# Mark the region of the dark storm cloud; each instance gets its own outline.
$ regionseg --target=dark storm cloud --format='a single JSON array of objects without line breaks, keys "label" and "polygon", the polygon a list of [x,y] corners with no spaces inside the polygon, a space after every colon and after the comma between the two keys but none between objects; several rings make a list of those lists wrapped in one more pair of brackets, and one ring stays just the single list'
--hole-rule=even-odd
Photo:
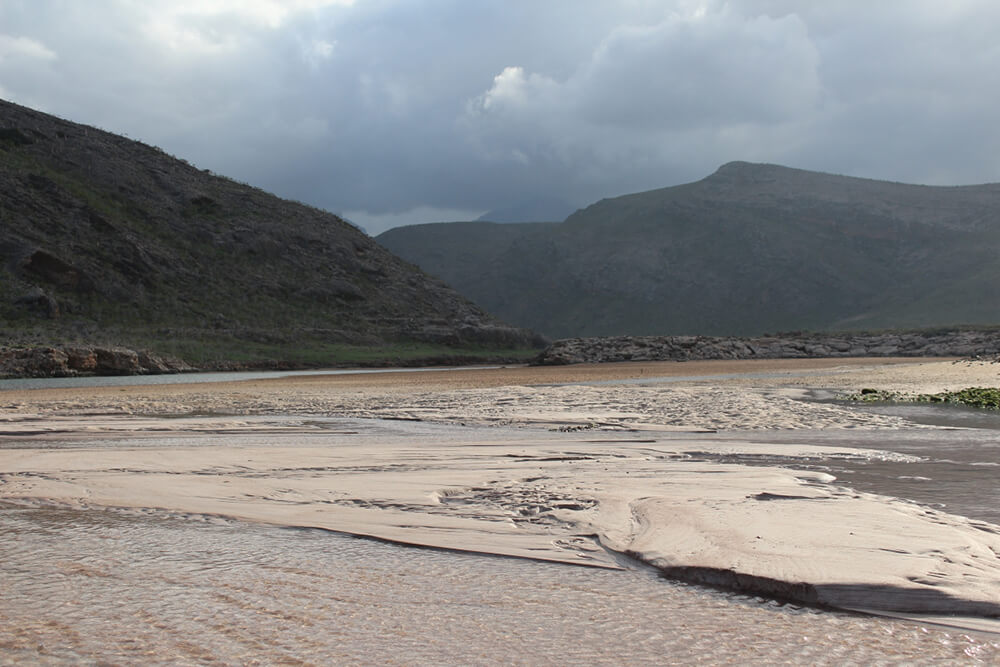
[{"label": "dark storm cloud", "polygon": [[994,80],[1000,54],[992,36],[1000,11],[992,2],[793,2],[789,0],[621,2],[310,0],[175,0],[168,2],[6,0],[0,4],[0,96],[156,144],[201,166],[354,217],[377,233],[385,225],[476,213],[544,196],[585,204],[596,198],[694,180],[729,160],[767,161],[852,175],[943,184],[1000,180],[1000,161],[992,111],[1000,100]]}]

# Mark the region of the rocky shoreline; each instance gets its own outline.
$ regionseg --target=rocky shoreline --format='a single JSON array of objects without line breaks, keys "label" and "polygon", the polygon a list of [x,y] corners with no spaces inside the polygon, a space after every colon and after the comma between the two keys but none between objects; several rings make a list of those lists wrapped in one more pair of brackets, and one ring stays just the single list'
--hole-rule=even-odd
[{"label": "rocky shoreline", "polygon": [[535,365],[555,365],[633,361],[665,361],[803,358],[874,357],[997,357],[1000,353],[1000,330],[941,330],[933,332],[907,332],[864,334],[790,334],[750,338],[693,336],[631,336],[565,339],[554,342],[534,360]]},{"label": "rocky shoreline", "polygon": [[0,377],[16,378],[69,377],[92,375],[103,376],[157,374],[188,372],[198,370],[183,361],[160,356],[146,351],[138,351],[122,347],[106,347],[76,346],[60,347],[44,346],[46,347],[0,348]]},{"label": "rocky shoreline", "polygon": [[[1000,329],[866,334],[790,334],[749,338],[697,336],[636,336],[573,338],[555,341],[532,361],[531,365],[559,365],[617,362],[872,357],[951,357],[1000,359]],[[287,370],[307,367],[302,365],[278,361],[239,362],[216,362],[209,368],[194,367],[182,360],[124,347],[76,346],[39,346],[35,347],[0,347],[0,378],[25,378],[161,374],[216,370]],[[443,356],[362,364],[367,366],[462,365],[485,362],[482,357]],[[515,363],[519,360],[497,357],[496,363]]]},{"label": "rocky shoreline", "polygon": [[62,346],[0,347],[0,379],[146,375],[207,372],[270,371],[292,371],[325,368],[394,368],[466,366],[488,364],[524,364],[524,358],[498,352],[494,355],[475,355],[445,352],[428,356],[408,358],[400,358],[387,354],[385,358],[341,363],[307,363],[277,359],[261,359],[249,361],[218,360],[194,366],[180,359],[162,356],[145,350],[136,350],[124,347]]}]

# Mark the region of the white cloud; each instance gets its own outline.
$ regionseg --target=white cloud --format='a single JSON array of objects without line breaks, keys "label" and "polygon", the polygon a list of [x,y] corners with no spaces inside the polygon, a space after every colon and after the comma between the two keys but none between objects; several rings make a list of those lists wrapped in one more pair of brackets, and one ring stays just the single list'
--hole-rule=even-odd
[{"label": "white cloud", "polygon": [[688,15],[675,15],[660,24],[649,26],[622,26],[612,30],[574,74],[561,84],[539,73],[526,73],[522,66],[508,66],[494,78],[492,87],[468,104],[469,115],[481,117],[493,114],[559,114],[598,125],[621,126],[641,133],[659,129],[676,130],[721,123],[778,122],[812,112],[818,104],[822,88],[817,71],[818,54],[800,20],[792,16],[775,19],[760,17],[747,21],[726,12],[709,15],[704,5]]},{"label": "white cloud", "polygon": [[[279,30],[295,17],[329,7],[354,5],[354,0],[164,0],[148,1],[133,6],[141,11],[141,28],[145,36],[154,44],[180,54],[191,56],[216,54],[237,49],[244,45],[248,36],[259,30]],[[328,57],[333,48],[331,43],[319,40],[312,42],[309,55],[313,57]]]},{"label": "white cloud", "polygon": [[0,64],[21,59],[29,59],[41,61],[53,61],[57,59],[57,54],[39,41],[28,37],[5,35],[0,34]]},{"label": "white cloud", "polygon": [[791,15],[777,19],[759,17],[747,20],[725,11],[711,14],[704,10],[692,16],[677,16],[655,26],[623,26],[611,32],[598,48],[590,61],[567,85],[580,106],[580,113],[596,122],[640,128],[681,128],[732,122],[777,122],[811,112],[818,99],[821,88],[817,74],[818,54],[799,18]]},{"label": "white cloud", "polygon": [[313,11],[332,6],[352,6],[355,0],[153,0],[146,0],[143,4],[152,12],[162,16],[169,23],[183,23],[190,19],[200,17],[237,16],[253,24],[272,29],[280,28],[291,16],[304,12]]},{"label": "white cloud", "polygon": [[526,75],[523,67],[517,66],[504,67],[502,72],[494,77],[491,88],[470,102],[467,108],[471,114],[480,114],[514,112],[530,107],[548,106],[552,101],[550,96],[558,92],[558,84],[550,78],[537,74]]},{"label": "white cloud", "polygon": [[1000,103],[1000,91],[982,85],[1000,65],[1000,47],[985,27],[1000,19],[1000,5],[968,0],[959,8],[921,0],[904,10],[888,3],[805,3],[781,0],[733,3],[711,0],[678,3],[658,19],[614,25],[575,70],[556,80],[543,71],[531,71],[516,61],[507,63],[486,90],[469,102],[462,125],[469,147],[487,161],[548,166],[565,187],[639,189],[702,176],[723,162],[736,159],[782,162],[802,167],[889,179],[950,184],[1000,179],[1000,160],[993,149],[999,141],[982,114]]},{"label": "white cloud", "polygon": [[671,178],[702,175],[731,159],[776,158],[773,146],[797,146],[791,135],[801,130],[801,119],[813,116],[822,104],[823,88],[819,73],[820,56],[800,18],[793,16],[744,18],[711,3],[690,3],[652,24],[627,24],[612,28],[562,81],[512,63],[502,69],[485,92],[469,100],[461,124],[467,144],[484,161],[506,164],[510,170],[526,167],[548,171],[544,178],[561,180],[567,197],[587,198],[587,190],[601,196],[669,184]]},{"label": "white cloud", "polygon": [[218,172],[333,210],[357,211],[387,225],[422,220],[413,210],[476,212],[548,195],[579,202],[700,178],[731,159],[767,161],[856,175],[937,183],[1000,181],[1000,135],[994,130],[1000,90],[990,84],[1000,67],[1000,46],[991,30],[1000,20],[1000,3],[984,0],[886,2],[773,0],[549,0],[541,2],[498,0],[371,0],[348,3],[329,0],[41,0],[0,2],[0,82],[8,99],[136,137]]}]

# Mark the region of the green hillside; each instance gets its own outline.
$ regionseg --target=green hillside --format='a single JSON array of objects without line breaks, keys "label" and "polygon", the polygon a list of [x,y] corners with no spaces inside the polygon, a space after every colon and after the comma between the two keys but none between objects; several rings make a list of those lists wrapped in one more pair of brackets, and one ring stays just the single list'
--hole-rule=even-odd
[{"label": "green hillside", "polygon": [[136,345],[201,361],[207,358],[292,360],[317,364],[416,355],[528,347],[537,342],[531,334],[503,324],[441,282],[396,257],[360,231],[334,215],[198,169],[151,146],[0,101],[0,330],[5,344],[76,343]]}]

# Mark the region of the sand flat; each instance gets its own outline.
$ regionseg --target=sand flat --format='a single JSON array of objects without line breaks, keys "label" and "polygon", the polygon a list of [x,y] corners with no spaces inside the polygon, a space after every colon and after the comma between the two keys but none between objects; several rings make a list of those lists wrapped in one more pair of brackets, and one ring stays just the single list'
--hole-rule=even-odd
[{"label": "sand flat", "polygon": [[[1000,528],[895,499],[843,489],[830,476],[776,465],[752,466],[701,459],[691,453],[767,455],[771,457],[894,456],[886,451],[734,441],[731,430],[860,428],[884,430],[922,428],[895,417],[868,415],[840,406],[803,402],[787,392],[798,387],[857,388],[864,386],[922,391],[997,383],[998,365],[904,360],[803,360],[776,362],[703,362],[443,372],[293,378],[225,384],[11,392],[0,393],[0,498],[22,502],[56,502],[79,506],[147,507],[228,516],[281,525],[319,527],[411,543],[617,568],[616,552],[632,554],[676,576],[836,606],[925,614],[1000,616]],[[639,384],[570,384],[639,379]],[[712,440],[710,430],[730,430],[725,440]]]}]

